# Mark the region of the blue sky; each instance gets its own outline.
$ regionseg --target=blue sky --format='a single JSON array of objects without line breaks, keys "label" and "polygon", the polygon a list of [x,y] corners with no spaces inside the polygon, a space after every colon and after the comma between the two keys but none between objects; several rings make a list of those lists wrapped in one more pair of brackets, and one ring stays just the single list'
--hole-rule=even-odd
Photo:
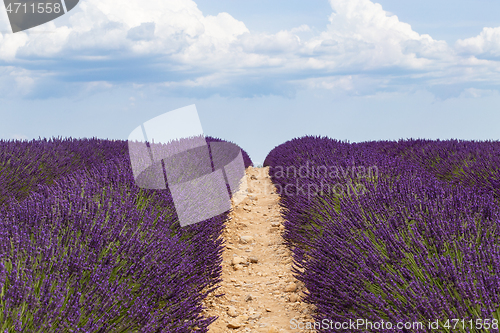
[{"label": "blue sky", "polygon": [[272,1],[208,0],[130,0],[125,3],[114,0],[82,0],[74,10],[56,20],[24,32],[11,34],[4,8],[0,12],[0,139],[19,139],[60,136],[126,139],[131,131],[140,124],[163,113],[192,104],[196,105],[205,134],[220,137],[240,144],[260,164],[272,148],[292,138],[304,135],[323,135],[352,142],[409,138],[499,140],[500,136],[500,16],[500,2],[491,0],[464,1],[326,0],[276,0]]}]

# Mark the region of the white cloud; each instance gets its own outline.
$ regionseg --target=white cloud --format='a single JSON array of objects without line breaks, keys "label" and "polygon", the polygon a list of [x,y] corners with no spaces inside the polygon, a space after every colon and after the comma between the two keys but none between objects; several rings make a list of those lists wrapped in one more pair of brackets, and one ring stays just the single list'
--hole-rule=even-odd
[{"label": "white cloud", "polygon": [[26,45],[29,39],[27,35],[22,32],[17,34],[4,34],[0,33],[0,60],[11,61],[15,59],[18,49],[23,46]]},{"label": "white cloud", "polygon": [[318,79],[319,78],[313,78],[302,80],[301,79],[300,83],[305,85],[308,89],[317,89],[317,88],[334,91],[351,91],[355,88],[354,84],[353,75],[347,75],[349,76],[330,77]]},{"label": "white cloud", "polygon": [[145,22],[147,23],[142,23],[139,26],[129,29],[127,33],[127,38],[128,38],[134,41],[147,40],[152,40],[154,37],[155,27],[155,23],[153,22]]},{"label": "white cloud", "polygon": [[[220,13],[216,16],[204,15],[192,0],[182,1],[176,0],[143,2],[139,0],[131,0],[124,4],[115,0],[87,0],[80,3],[69,18],[69,25],[57,27],[52,21],[42,29],[54,31],[50,34],[34,34],[35,29],[19,34],[4,34],[0,47],[6,47],[5,57],[17,54],[22,57],[36,56],[52,56],[62,51],[71,51],[75,54],[82,50],[109,50],[145,54],[162,54],[171,55],[173,59],[188,65],[201,66],[211,66],[223,60],[227,68],[240,64],[259,62],[263,65],[268,65],[270,61],[253,55],[264,54],[268,58],[282,58],[284,53],[289,61],[303,54],[311,54],[327,63],[342,67],[351,64],[363,64],[367,67],[394,65],[420,67],[428,63],[423,58],[435,58],[446,57],[451,51],[443,41],[436,41],[427,35],[420,35],[411,29],[410,25],[399,21],[397,17],[383,10],[381,5],[367,0],[329,0],[333,10],[327,30],[307,41],[301,41],[296,33],[312,31],[306,24],[287,31],[283,30],[275,34],[252,34],[241,21],[235,19],[227,13]],[[300,66],[315,62],[305,59]],[[273,61],[279,65],[283,61]]]},{"label": "white cloud", "polygon": [[428,35],[421,35],[414,31],[409,24],[400,21],[396,15],[390,16],[388,12],[384,11],[381,5],[367,0],[330,0],[333,11],[329,19],[330,23],[327,29],[319,36],[307,42],[306,46],[313,55],[316,51],[328,60],[335,58],[334,66],[344,67],[355,66],[362,69],[368,69],[397,66],[410,69],[424,67],[430,64],[429,59],[451,59],[453,52],[444,41],[436,41]]},{"label": "white cloud", "polygon": [[485,89],[467,88],[469,89],[466,89],[461,93],[459,97],[464,98],[478,98],[492,96],[498,96],[499,92],[495,90]]},{"label": "white cloud", "polygon": [[[12,60],[15,55],[22,57],[37,56],[52,56],[61,51],[71,51],[114,50],[138,53],[180,54],[185,49],[185,57],[194,61],[194,53],[207,55],[206,50],[223,48],[236,39],[238,35],[248,31],[244,24],[225,13],[221,13],[216,16],[204,16],[192,0],[143,1],[132,0],[125,3],[114,0],[87,0],[81,2],[70,14],[68,26],[57,27],[53,21],[41,27],[14,34],[0,34],[0,50],[3,58]],[[49,30],[53,33],[37,34],[37,29]]]},{"label": "white cloud", "polygon": [[200,65],[218,68],[231,67],[237,62],[240,55],[235,50],[231,50],[231,44],[237,40],[238,36],[249,32],[244,23],[237,20],[227,13],[220,13],[216,16],[201,16],[197,18],[201,24],[200,29],[196,34],[187,39],[189,45],[173,56],[173,59],[177,60],[189,65],[201,66]]},{"label": "white cloud", "polygon": [[[243,22],[224,12],[215,16],[202,14],[193,0],[130,0],[125,3],[114,0],[84,0],[68,14],[67,25],[56,25],[57,21],[17,34],[0,34],[0,59],[22,68],[21,63],[37,57],[72,60],[92,68],[93,64],[116,57],[137,59],[138,64],[145,57],[160,57],[163,68],[155,72],[155,80],[130,83],[140,86],[149,84],[169,88],[200,88],[214,89],[239,84],[249,78],[261,77],[263,81],[276,80],[276,85],[292,83],[301,88],[352,91],[365,91],[400,85],[401,81],[435,84],[484,80],[497,81],[498,62],[481,60],[468,56],[480,54],[500,55],[500,28],[485,28],[479,36],[458,41],[453,49],[444,41],[434,40],[431,36],[414,31],[410,25],[399,20],[397,16],[384,10],[380,4],[367,0],[329,0],[332,8],[329,25],[325,31],[316,34],[305,24],[273,34],[250,32]],[[111,89],[116,85],[112,78],[90,78],[80,89],[89,92],[99,89]],[[22,74],[18,68],[16,85],[28,91],[42,74],[32,71]],[[367,71],[377,71],[386,73],[383,79],[370,77]],[[172,68],[187,75],[172,79],[169,72]],[[5,17],[0,16],[0,26],[5,24]],[[37,33],[48,29],[53,33]],[[158,84],[158,76],[165,78]],[[0,84],[9,80],[0,79]],[[134,80],[133,76],[125,80]]]},{"label": "white cloud", "polygon": [[500,56],[500,27],[493,28],[485,27],[478,36],[470,38],[458,40],[455,44],[456,49],[461,52],[476,55],[486,54],[498,57]]},{"label": "white cloud", "polygon": [[30,92],[34,85],[36,80],[37,75],[30,71],[19,67],[9,66],[0,67],[0,90],[2,93],[2,98],[7,98],[18,95],[24,95]]},{"label": "white cloud", "polygon": [[26,135],[22,134],[13,134],[11,137],[12,139],[17,140],[27,140],[29,139]]},{"label": "white cloud", "polygon": [[289,31],[280,31],[275,34],[246,34],[241,37],[241,45],[243,50],[247,53],[267,54],[272,55],[276,53],[287,53],[292,54],[297,51],[300,46],[300,38],[291,32]]},{"label": "white cloud", "polygon": [[215,87],[230,83],[230,75],[219,73],[215,73],[206,76],[202,76],[197,78],[193,80],[185,80],[177,82],[178,81],[169,82],[165,82],[160,85],[166,87]]},{"label": "white cloud", "polygon": [[298,27],[294,28],[293,27],[290,31],[291,33],[304,32],[309,32],[313,30],[306,24],[303,24]]}]

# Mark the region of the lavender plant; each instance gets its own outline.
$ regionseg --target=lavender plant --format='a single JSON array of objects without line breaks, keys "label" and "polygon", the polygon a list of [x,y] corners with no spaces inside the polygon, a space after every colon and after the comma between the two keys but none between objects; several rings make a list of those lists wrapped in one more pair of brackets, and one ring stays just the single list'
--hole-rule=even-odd
[{"label": "lavender plant", "polygon": [[40,184],[50,185],[55,180],[77,170],[101,163],[114,156],[126,154],[127,150],[126,141],[112,141],[93,138],[89,139],[72,139],[53,138],[27,141],[0,140],[0,185],[0,205],[11,195],[18,199],[23,199]]},{"label": "lavender plant", "polygon": [[454,140],[439,141],[423,140],[414,140],[410,139],[397,142],[378,142],[367,143],[385,154],[390,154],[394,156],[400,156],[407,160],[415,162],[430,172],[438,178],[457,185],[472,187],[481,192],[487,192],[492,191],[497,199],[500,198],[500,176],[499,172],[500,154],[500,142],[496,141],[476,141]]},{"label": "lavender plant", "polygon": [[[331,177],[323,175],[307,177],[282,175],[283,166],[299,168],[306,161],[317,168],[321,166],[378,165],[377,177],[360,177],[349,171],[333,181],[338,184],[358,184],[366,190],[361,193],[354,191],[341,193],[319,192],[312,196],[299,191],[282,194],[283,215],[286,220],[284,238],[293,251],[295,264],[294,271],[298,279],[304,282],[308,291],[306,301],[316,305],[315,319],[318,323],[325,319],[335,322],[355,321],[361,319],[372,322],[421,322],[424,326],[401,329],[400,332],[432,332],[429,322],[437,320],[441,331],[466,332],[498,331],[500,316],[500,272],[498,228],[499,213],[493,192],[480,192],[473,188],[438,177],[416,160],[402,158],[397,154],[380,153],[385,148],[398,149],[395,143],[373,143],[351,144],[320,137],[306,137],[290,141],[274,149],[266,159],[265,165],[269,165],[273,182],[281,187],[291,184],[309,188],[332,182]],[[451,329],[448,320],[457,319],[471,320]],[[476,325],[478,319],[487,319],[498,324],[485,327]],[[322,327],[317,331],[339,331],[331,327]],[[387,328],[376,331],[384,332],[395,331]],[[360,328],[354,331],[373,331]]]},{"label": "lavender plant", "polygon": [[[90,161],[81,162],[87,167],[77,168],[65,175],[53,176],[50,184],[46,184],[43,173],[30,174],[26,169],[26,177],[32,176],[32,190],[25,196],[18,196],[14,187],[10,187],[4,203],[0,208],[0,331],[5,332],[189,332],[195,330],[206,333],[208,325],[216,319],[201,316],[201,302],[206,295],[217,288],[221,273],[222,229],[228,212],[196,224],[181,228],[178,222],[170,191],[139,189],[135,184],[126,147],[124,142],[112,142],[108,151],[90,152]],[[31,161],[36,159],[23,154],[17,159]],[[93,159],[95,155],[106,157],[104,161]],[[57,164],[62,158],[48,163]],[[52,152],[42,156],[54,156]]]}]

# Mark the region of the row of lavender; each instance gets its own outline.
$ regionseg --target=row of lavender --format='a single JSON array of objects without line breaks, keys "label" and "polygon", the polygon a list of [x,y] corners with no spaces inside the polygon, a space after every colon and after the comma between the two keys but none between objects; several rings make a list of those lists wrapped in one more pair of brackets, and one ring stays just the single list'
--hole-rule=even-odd
[{"label": "row of lavender", "polygon": [[[25,185],[21,187],[12,182],[6,182],[0,214],[0,332],[170,332],[207,331],[207,326],[216,318],[203,318],[201,301],[220,282],[222,242],[221,234],[227,213],[184,228],[180,227],[169,191],[139,189],[135,184],[125,141],[85,140],[57,140],[51,141],[52,147],[61,147],[55,152],[37,142],[1,142],[2,146],[9,148],[1,151],[0,178],[7,174],[25,180]],[[252,164],[245,152],[245,167]],[[73,158],[65,158],[69,151],[73,151]],[[217,142],[221,139],[206,138]],[[93,148],[87,151],[85,145]],[[66,173],[59,171],[59,165]]]},{"label": "row of lavender", "polygon": [[[31,192],[37,189],[38,185],[44,184],[49,185],[59,178],[78,170],[85,169],[102,163],[116,156],[128,156],[128,148],[127,141],[113,141],[94,138],[90,139],[70,139],[53,138],[28,141],[8,141],[0,140],[0,206],[8,198],[12,196],[19,200],[24,199]],[[249,156],[245,151],[241,150],[245,167],[253,165]],[[225,142],[221,138],[206,136],[207,145],[211,142]]]},{"label": "row of lavender", "polygon": [[420,139],[413,140],[387,141],[383,141],[369,144],[372,145],[382,153],[392,156],[400,156],[406,160],[410,160],[415,162],[433,174],[438,178],[449,182],[453,184],[472,187],[481,192],[492,192],[496,198],[500,198],[500,142],[496,141],[476,141],[454,140],[438,141]]},{"label": "row of lavender", "polygon": [[[295,273],[308,289],[307,301],[317,306],[315,317],[318,331],[340,331],[343,323],[355,322],[356,326],[348,326],[352,331],[407,332],[429,332],[437,330],[463,332],[488,331],[497,332],[500,318],[500,248],[499,211],[493,191],[480,191],[470,186],[462,186],[457,182],[450,183],[435,176],[435,170],[427,170],[418,160],[380,152],[385,148],[394,151],[398,147],[393,143],[370,143],[352,144],[319,137],[305,137],[287,142],[275,148],[267,157],[264,165],[269,166],[272,179],[282,195],[281,203],[285,220],[285,241],[294,251]],[[455,326],[451,319],[471,319]]]},{"label": "row of lavender", "polygon": [[127,154],[127,141],[113,141],[97,139],[71,139],[53,138],[28,141],[0,141],[0,205],[12,196],[20,200],[26,198],[29,193],[36,189],[39,184],[51,185],[53,181],[74,171],[87,168],[101,163],[110,158]]}]

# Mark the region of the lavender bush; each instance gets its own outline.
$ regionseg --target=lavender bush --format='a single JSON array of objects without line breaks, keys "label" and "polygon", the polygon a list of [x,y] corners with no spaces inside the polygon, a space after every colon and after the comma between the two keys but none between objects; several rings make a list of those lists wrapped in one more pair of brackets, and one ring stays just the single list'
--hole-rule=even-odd
[{"label": "lavender bush", "polygon": [[8,141],[0,140],[0,185],[0,205],[11,195],[20,200],[24,198],[32,191],[36,189],[38,184],[45,184],[50,185],[53,181],[74,171],[86,168],[103,162],[110,158],[127,153],[127,146],[125,141],[113,141],[98,139],[72,139],[53,138],[27,141]]},{"label": "lavender bush", "polygon": [[[124,156],[128,155],[127,141],[119,140],[115,141],[93,138],[89,139],[61,138],[52,138],[27,141],[0,140],[0,205],[11,196],[21,200],[26,197],[31,191],[36,190],[38,184],[45,184],[50,185],[55,180],[72,172],[100,164],[116,156]],[[254,166],[246,151],[242,150],[245,167]],[[222,139],[208,136],[204,138],[208,142],[225,142]]]},{"label": "lavender bush", "polygon": [[[363,326],[351,331],[408,332],[431,332],[430,322],[438,321],[440,331],[459,332],[498,332],[498,326],[491,325],[492,320],[500,321],[500,275],[499,211],[492,191],[479,192],[474,188],[438,178],[418,161],[395,154],[380,153],[385,148],[397,149],[394,143],[373,143],[351,144],[318,137],[295,139],[275,148],[267,157],[264,165],[269,166],[273,182],[283,188],[288,184],[311,188],[320,188],[321,184],[342,184],[347,188],[361,187],[365,191],[337,193],[323,191],[305,195],[301,191],[282,193],[283,216],[286,220],[284,238],[294,252],[295,272],[298,279],[304,282],[308,290],[306,301],[316,305],[315,320],[319,323],[325,319],[339,323],[360,320],[376,323],[420,323],[424,325],[401,329],[387,328],[370,329]],[[379,174],[362,177],[353,172],[347,172],[336,178],[319,174],[302,177],[291,175],[283,176],[283,166],[298,168],[308,162],[317,168],[324,164],[343,168],[376,165]],[[318,331],[342,331],[332,326],[317,326]],[[454,328],[452,319],[473,320]],[[490,327],[479,327],[477,319],[489,319]]]},{"label": "lavender bush", "polygon": [[[245,168],[247,168],[254,165],[251,159],[248,154],[245,150],[241,149],[241,151]],[[225,142],[234,143],[230,141],[221,139],[216,137],[207,136],[206,139],[208,145],[211,142]]]},{"label": "lavender bush", "polygon": [[[207,327],[215,318],[203,318],[201,302],[208,293],[215,290],[221,274],[222,230],[228,212],[185,228],[180,227],[169,191],[140,189],[135,185],[125,142],[110,142],[114,148],[106,152],[92,152],[93,156],[106,156],[103,162],[82,162],[86,167],[77,168],[65,175],[58,174],[52,178],[51,184],[46,184],[42,173],[35,173],[31,179],[34,189],[22,198],[15,191],[16,187],[9,187],[0,211],[0,331],[5,332],[176,332],[207,331]],[[21,154],[17,159],[36,160]]]},{"label": "lavender bush", "polygon": [[496,199],[500,198],[500,141],[474,141],[456,140],[436,141],[419,139],[419,140],[410,139],[393,142],[386,141],[367,143],[385,154],[389,154],[393,156],[399,156],[407,160],[415,162],[430,172],[438,178],[456,185],[473,187],[482,193],[492,191]]}]

